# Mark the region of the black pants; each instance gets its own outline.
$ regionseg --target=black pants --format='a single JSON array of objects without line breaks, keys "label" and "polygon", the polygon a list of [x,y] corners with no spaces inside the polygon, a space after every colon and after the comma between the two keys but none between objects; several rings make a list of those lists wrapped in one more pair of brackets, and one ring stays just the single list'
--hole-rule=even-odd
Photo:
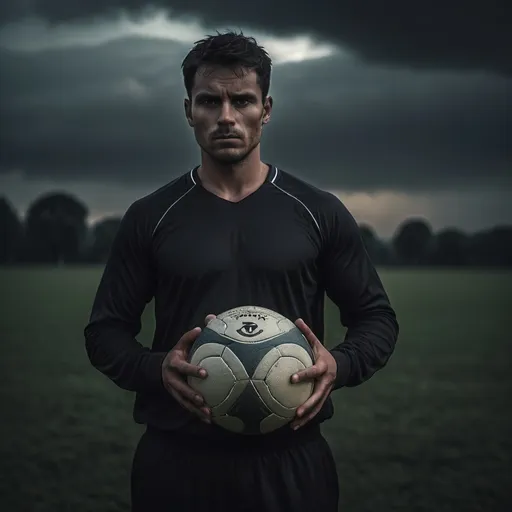
[{"label": "black pants", "polygon": [[291,442],[266,444],[258,442],[234,449],[214,442],[148,429],[142,436],[138,444],[133,461],[131,486],[132,512],[338,512],[338,478],[334,459],[330,448],[318,429],[309,430],[301,436],[299,431],[290,435]]}]

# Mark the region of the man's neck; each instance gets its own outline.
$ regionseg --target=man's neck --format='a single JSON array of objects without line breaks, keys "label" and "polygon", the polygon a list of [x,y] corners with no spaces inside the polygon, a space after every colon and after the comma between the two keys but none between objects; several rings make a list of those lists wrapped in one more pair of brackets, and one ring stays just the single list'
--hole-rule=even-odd
[{"label": "man's neck", "polygon": [[211,160],[207,155],[203,155],[202,162],[198,170],[198,175],[204,188],[218,196],[229,201],[238,201],[251,194],[261,186],[265,182],[269,169],[268,165],[262,162],[257,154],[255,159],[252,154],[245,161],[231,165],[223,165]]}]

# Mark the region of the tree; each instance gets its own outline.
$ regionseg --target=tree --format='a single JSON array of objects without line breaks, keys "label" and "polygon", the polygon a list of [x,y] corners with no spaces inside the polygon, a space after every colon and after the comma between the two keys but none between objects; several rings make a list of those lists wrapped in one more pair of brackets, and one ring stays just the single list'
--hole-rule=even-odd
[{"label": "tree", "polygon": [[389,252],[385,244],[378,237],[372,227],[364,223],[362,223],[359,227],[364,244],[372,262],[376,265],[382,265],[390,263],[390,257]]},{"label": "tree", "polygon": [[433,236],[430,224],[424,218],[411,218],[403,222],[397,229],[392,242],[399,264],[410,265],[424,265],[429,263],[432,247]]},{"label": "tree", "polygon": [[469,259],[469,238],[465,233],[458,229],[454,228],[446,228],[438,233],[435,237],[435,247],[433,248],[432,261],[433,264],[443,266],[459,266],[466,265]]},{"label": "tree", "polygon": [[17,262],[20,256],[21,245],[23,238],[23,225],[11,203],[5,197],[0,197],[0,264],[11,264]]},{"label": "tree", "polygon": [[109,217],[96,222],[92,228],[92,244],[88,253],[88,260],[95,263],[105,262],[107,259],[113,242],[119,228],[122,219],[118,217]]},{"label": "tree", "polygon": [[507,267],[512,267],[512,226],[498,226],[488,230],[482,231],[472,236],[469,243],[469,260],[471,265],[476,266]]},{"label": "tree", "polygon": [[28,209],[26,220],[27,245],[29,251],[26,260],[32,262],[57,264],[79,262],[87,230],[86,221],[88,210],[86,206],[72,195],[62,192],[54,192],[38,198]]}]

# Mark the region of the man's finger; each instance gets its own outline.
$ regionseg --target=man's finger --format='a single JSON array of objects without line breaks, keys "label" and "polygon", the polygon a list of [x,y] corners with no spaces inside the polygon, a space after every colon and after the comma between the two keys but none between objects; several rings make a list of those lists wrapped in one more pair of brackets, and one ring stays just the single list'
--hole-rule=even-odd
[{"label": "man's finger", "polygon": [[168,381],[168,385],[183,397],[189,401],[197,406],[204,406],[204,398],[197,392],[189,386],[183,381],[177,378]]},{"label": "man's finger", "polygon": [[291,376],[291,381],[293,384],[307,380],[316,379],[325,373],[325,371],[322,367],[316,364],[303,370],[298,371]]},{"label": "man's finger", "polygon": [[318,414],[322,407],[326,399],[326,397],[317,403],[315,407],[304,417],[300,419],[296,419],[291,423],[291,427],[295,430],[301,427],[311,420]]},{"label": "man's finger", "polygon": [[176,360],[172,362],[172,369],[184,376],[190,376],[205,379],[207,376],[207,371],[202,367],[191,364],[184,360],[180,359],[176,359]]},{"label": "man's finger", "polygon": [[316,387],[312,395],[308,399],[305,403],[298,407],[296,414],[297,417],[301,417],[305,415],[309,410],[314,408],[317,404],[323,398],[326,393],[326,390],[328,385],[327,381],[323,382],[319,382]]},{"label": "man's finger", "polygon": [[185,333],[180,339],[177,344],[175,348],[184,349],[186,349],[190,347],[197,338],[201,331],[201,327],[197,327]]},{"label": "man's finger", "polygon": [[191,412],[205,418],[209,418],[211,413],[210,409],[206,405],[199,406],[190,401],[175,388],[169,385],[169,391],[171,395],[175,398],[178,403],[187,409]]},{"label": "man's finger", "polygon": [[212,314],[208,314],[205,318],[205,325],[208,325],[210,321],[211,321],[216,318],[216,315]]},{"label": "man's finger", "polygon": [[206,411],[196,406],[181,396],[174,388],[171,392],[172,395],[181,406],[188,410],[192,413],[196,415],[203,421],[207,423],[211,423],[209,415]]},{"label": "man's finger", "polygon": [[300,318],[295,321],[295,325],[299,328],[304,335],[311,346],[313,349],[320,342],[316,336],[313,332],[301,318]]}]

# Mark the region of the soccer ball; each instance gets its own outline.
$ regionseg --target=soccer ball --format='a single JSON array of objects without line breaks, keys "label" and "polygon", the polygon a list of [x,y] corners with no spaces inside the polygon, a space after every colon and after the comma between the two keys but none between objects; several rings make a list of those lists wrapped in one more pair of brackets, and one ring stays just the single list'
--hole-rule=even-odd
[{"label": "soccer ball", "polygon": [[209,374],[207,378],[188,377],[188,384],[203,396],[212,413],[212,422],[229,431],[242,434],[265,434],[284,426],[294,418],[296,409],[310,397],[313,391],[313,382],[307,381],[292,384],[290,379],[293,374],[314,364],[314,356],[308,341],[292,321],[271,310],[255,306],[243,306],[224,312],[208,323],[195,341],[189,353],[189,363],[205,368]]}]

